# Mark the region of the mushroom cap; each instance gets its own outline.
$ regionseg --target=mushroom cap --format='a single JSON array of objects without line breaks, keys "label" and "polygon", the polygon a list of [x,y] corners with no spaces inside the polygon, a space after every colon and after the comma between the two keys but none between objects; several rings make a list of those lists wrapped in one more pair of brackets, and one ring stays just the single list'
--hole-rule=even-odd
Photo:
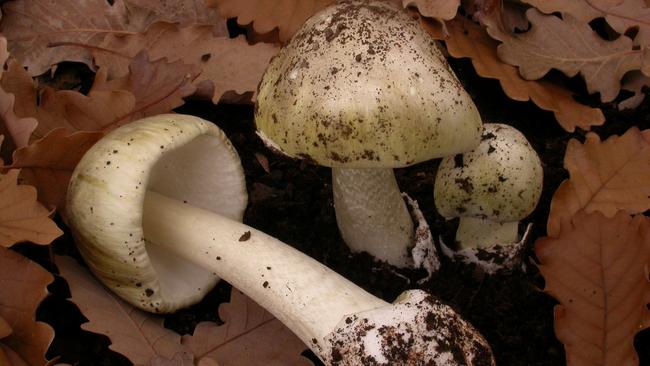
[{"label": "mushroom cap", "polygon": [[352,366],[381,365],[484,366],[495,365],[489,344],[475,328],[451,308],[422,290],[411,290],[403,293],[393,304],[345,317],[339,324],[336,330],[329,334],[325,339],[328,346],[324,356],[327,364]]},{"label": "mushroom cap", "polygon": [[481,143],[473,150],[460,155],[445,157],[439,166],[434,187],[434,197],[437,210],[443,217],[478,217],[500,222],[518,221],[529,215],[534,209],[541,195],[543,179],[543,172],[541,162],[537,154],[521,132],[510,125],[486,123],[481,138]]},{"label": "mushroom cap", "polygon": [[148,189],[180,201],[241,221],[247,202],[244,174],[237,153],[223,132],[212,123],[196,117],[178,114],[166,114],[146,118],[120,127],[106,135],[85,154],[73,173],[67,196],[67,217],[79,250],[92,271],[105,285],[131,304],[144,310],[156,312],[171,312],[199,301],[217,282],[218,278],[210,272],[173,255],[147,241],[142,225],[144,197]]},{"label": "mushroom cap", "polygon": [[481,120],[476,108],[433,41],[406,12],[385,1],[354,1],[336,3],[311,17],[271,62],[260,84],[256,105],[255,121],[261,138],[289,156],[308,159],[325,166],[359,168],[400,167],[469,150],[478,144],[481,130]]}]

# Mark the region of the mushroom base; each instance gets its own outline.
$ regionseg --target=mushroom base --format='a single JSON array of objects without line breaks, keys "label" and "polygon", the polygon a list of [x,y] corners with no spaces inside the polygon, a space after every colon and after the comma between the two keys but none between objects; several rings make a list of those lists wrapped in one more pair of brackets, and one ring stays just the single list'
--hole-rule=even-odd
[{"label": "mushroom base", "polygon": [[471,217],[460,217],[459,224],[456,234],[456,240],[460,249],[480,247],[489,247],[500,244],[514,243],[518,242],[518,221],[506,222],[497,222],[486,219]]}]

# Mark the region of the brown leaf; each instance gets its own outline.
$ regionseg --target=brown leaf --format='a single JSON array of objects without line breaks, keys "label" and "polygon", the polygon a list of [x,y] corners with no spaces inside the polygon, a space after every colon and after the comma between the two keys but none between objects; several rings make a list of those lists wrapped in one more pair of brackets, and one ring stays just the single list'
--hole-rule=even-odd
[{"label": "brown leaf", "polygon": [[431,21],[422,18],[422,25],[436,39],[444,40],[450,55],[457,58],[468,57],[472,59],[472,63],[478,74],[483,77],[498,79],[505,93],[511,98],[518,101],[526,101],[531,100],[542,109],[552,111],[560,125],[567,131],[572,132],[578,127],[588,131],[591,126],[600,125],[606,120],[601,110],[583,105],[574,100],[571,92],[557,85],[547,81],[528,81],[521,78],[516,68],[500,61],[496,54],[497,42],[488,36],[484,29],[477,24],[461,18],[457,18],[446,23],[449,35],[446,39],[439,27]]},{"label": "brown leaf", "polygon": [[[0,123],[0,135],[8,136],[8,139],[2,147],[0,158],[7,160],[13,150],[19,147],[26,146],[32,133],[37,125],[37,121],[32,118],[26,118],[22,119],[16,116],[14,109],[15,105],[15,96],[7,92],[0,86],[0,118],[2,123]],[[4,72],[4,66],[10,56],[7,50],[7,41],[5,37],[0,36],[0,67],[0,77],[2,77]]]},{"label": "brown leaf", "polygon": [[650,78],[639,71],[632,71],[626,75],[623,79],[621,87],[622,89],[630,91],[634,93],[634,95],[618,103],[618,110],[633,109],[639,106],[645,98],[645,93],[643,92],[643,88],[650,85]]},{"label": "brown leaf", "polygon": [[[18,356],[30,366],[42,366],[45,362],[45,354],[54,336],[54,332],[50,326],[45,323],[36,320],[36,310],[38,306],[48,293],[46,287],[53,279],[52,275],[37,264],[22,256],[8,249],[0,248],[0,316],[6,320],[13,331],[9,336],[1,340],[2,344],[14,351],[15,355],[8,355],[10,359]],[[14,361],[15,366],[20,364]]]},{"label": "brown leaf", "polygon": [[573,139],[568,143],[563,164],[570,174],[570,179],[564,181],[555,192],[551,202],[547,228],[548,236],[555,237],[559,236],[561,222],[568,219],[583,208],[587,213],[598,211],[611,218],[618,210],[623,210],[630,214],[642,213],[650,208],[650,139],[646,139],[640,131],[634,127],[621,136],[613,136],[602,142],[595,133],[588,133],[584,145]]},{"label": "brown leaf", "polygon": [[3,17],[0,26],[0,31],[9,39],[9,49],[13,56],[23,61],[28,68],[31,75],[38,75],[47,71],[51,66],[63,60],[83,62],[91,67],[92,61],[88,49],[79,47],[62,47],[48,48],[48,44],[56,42],[75,42],[92,45],[97,44],[109,33],[126,34],[136,31],[144,25],[129,24],[126,9],[123,2],[119,0],[110,5],[108,1],[100,0],[77,1],[73,0],[60,0],[55,3],[44,0],[23,0],[9,2],[3,5]]},{"label": "brown leaf", "polygon": [[644,46],[650,45],[650,9],[647,5],[645,0],[573,0],[569,1],[565,0],[522,0],[534,6],[544,13],[549,14],[555,12],[560,12],[564,15],[569,14],[575,18],[585,23],[589,22],[596,18],[605,18],[612,28],[622,35],[631,28],[635,28],[639,30],[634,38],[634,44]]},{"label": "brown leaf", "polygon": [[555,308],[555,334],[565,347],[568,366],[592,365],[609,366],[638,365],[639,361],[633,345],[635,334],[650,325],[650,313],[646,305],[650,300],[650,284],[647,277],[647,267],[650,262],[650,220],[642,215],[632,218],[622,210],[610,219],[597,212],[590,214],[580,211],[569,220],[563,220],[558,238],[540,238],[535,245],[535,251],[540,263],[539,268],[546,282],[545,291],[561,302]]},{"label": "brown leaf", "polygon": [[402,0],[402,7],[412,6],[416,7],[420,13],[422,15],[426,17],[446,20],[450,20],[455,17],[461,0]]},{"label": "brown leaf", "polygon": [[184,335],[182,342],[191,349],[200,365],[207,365],[210,361],[220,365],[257,366],[262,359],[264,365],[313,365],[308,360],[300,355],[307,347],[288,329],[268,312],[237,290],[233,289],[230,302],[219,307],[219,316],[226,323],[220,326],[210,322],[203,322],[197,325],[193,336]]},{"label": "brown leaf", "polygon": [[600,92],[602,102],[611,102],[620,92],[620,80],[625,73],[632,70],[641,70],[643,63],[644,50],[634,50],[632,40],[624,35],[612,41],[604,40],[592,30],[588,23],[582,22],[567,13],[562,19],[553,15],[544,15],[532,7],[525,13],[532,24],[531,29],[525,33],[517,34],[491,32],[490,35],[504,42],[498,48],[498,55],[503,61],[519,67],[520,72],[525,79],[534,80],[542,77],[552,69],[557,69],[571,77],[579,73],[584,77],[589,93]]},{"label": "brown leaf", "polygon": [[[32,117],[38,119],[38,126],[34,132],[34,137],[43,137],[51,130],[59,127],[63,127],[73,131],[98,131],[114,124],[122,118],[132,112],[136,103],[135,97],[131,92],[123,90],[98,90],[94,85],[86,95],[70,90],[56,91],[48,87],[38,90],[22,67],[16,62],[9,62],[9,67],[2,80],[2,87],[6,90],[17,95],[16,114],[22,117]],[[100,69],[95,78],[101,85],[105,80],[105,73]]]},{"label": "brown leaf", "polygon": [[83,329],[108,336],[112,343],[109,348],[124,355],[136,365],[149,365],[155,362],[162,362],[166,359],[173,359],[176,354],[184,350],[180,343],[180,335],[162,326],[163,318],[143,312],[125,303],[104,287],[86,270],[80,267],[72,258],[57,256],[56,262],[61,274],[69,284],[73,301],[89,321],[81,325]]},{"label": "brown leaf", "polygon": [[134,12],[145,19],[137,23],[150,25],[158,22],[177,23],[182,26],[195,25],[210,25],[215,36],[227,36],[228,32],[225,19],[220,17],[216,10],[207,7],[204,0],[125,0],[126,6],[130,11],[130,19]]},{"label": "brown leaf", "polygon": [[217,21],[219,25],[210,27],[215,34],[224,34],[225,22],[204,6],[201,0],[166,1],[128,0],[86,0],[81,2],[74,0],[58,0],[54,2],[43,0],[21,0],[6,3],[3,7],[4,15],[0,24],[0,31],[9,39],[9,48],[14,57],[23,61],[32,76],[39,75],[47,71],[53,65],[63,61],[76,61],[86,63],[89,67],[93,68],[91,49],[100,44],[107,35],[123,35],[134,34],[146,30],[150,24],[157,21],[176,22],[184,24],[196,24]]},{"label": "brown leaf", "polygon": [[167,113],[184,104],[183,98],[193,94],[196,88],[190,83],[200,72],[198,66],[185,64],[181,61],[170,63],[164,58],[151,62],[144,51],[140,51],[131,61],[129,65],[129,73],[122,78],[106,81],[104,72],[98,75],[102,77],[96,77],[93,90],[97,92],[104,92],[129,91],[135,98],[135,104],[131,112],[103,128],[106,129],[148,116]]},{"label": "brown leaf", "polygon": [[258,33],[267,33],[273,31],[275,28],[279,28],[279,38],[281,42],[287,42],[302,25],[307,19],[320,10],[335,2],[334,0],[284,0],[280,3],[263,0],[205,0],[208,6],[217,8],[221,16],[225,18],[237,18],[237,23],[243,26],[253,22],[253,29]]},{"label": "brown leaf", "polygon": [[[95,51],[95,62],[101,67],[107,69],[109,77],[114,78],[125,76],[130,58],[142,50],[146,50],[151,60],[155,61],[165,57],[170,62],[181,61],[186,64],[201,66],[201,74],[193,81],[195,85],[208,80],[213,86],[211,98],[216,104],[224,93],[231,90],[241,94],[255,91],[270,60],[279,50],[278,46],[260,43],[250,46],[243,36],[233,39],[226,37],[214,37],[210,27],[203,26],[179,27],[173,24],[156,23],[142,34],[124,37],[108,37],[101,47],[112,52]],[[168,47],[171,43],[175,47]]]},{"label": "brown leaf", "polygon": [[0,175],[0,246],[9,247],[18,242],[27,241],[37,244],[47,245],[63,233],[49,217],[49,211],[36,201],[36,189],[30,186],[17,184],[19,170],[13,169],[6,174]]},{"label": "brown leaf", "polygon": [[24,148],[17,150],[14,154],[14,162],[11,167],[21,168],[21,179],[28,184],[35,186],[38,193],[38,200],[50,207],[59,209],[60,212],[64,212],[65,198],[68,185],[72,172],[83,155],[91,146],[103,136],[103,132],[81,132],[71,133],[62,127],[53,130],[41,139]]}]

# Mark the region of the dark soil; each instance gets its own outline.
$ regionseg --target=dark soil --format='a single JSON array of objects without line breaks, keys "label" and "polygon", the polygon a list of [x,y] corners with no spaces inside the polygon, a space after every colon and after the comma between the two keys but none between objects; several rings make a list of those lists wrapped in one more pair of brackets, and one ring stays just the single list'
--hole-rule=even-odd
[{"label": "dark soil", "polygon": [[[467,60],[454,60],[452,66],[478,106],[485,121],[511,124],[523,132],[540,155],[544,164],[545,180],[542,199],[536,211],[526,221],[535,224],[529,244],[525,270],[489,277],[471,268],[444,260],[441,271],[427,283],[419,287],[416,281],[426,274],[421,271],[403,271],[375,261],[368,255],[350,253],[338,234],[333,207],[329,169],[279,157],[266,149],[254,133],[253,112],[251,106],[213,105],[208,102],[190,101],[177,112],[193,114],[213,121],[226,131],[239,152],[246,172],[250,201],[245,217],[246,223],[272,235],[315,258],[372,293],[388,301],[394,300],[402,291],[412,288],[423,288],[450,304],[479,329],[491,345],[498,365],[515,366],[519,365],[558,366],[565,365],[564,349],[553,333],[553,308],[557,301],[540,291],[544,282],[534,264],[532,247],[535,240],[545,234],[545,225],[552,194],[567,174],[562,165],[565,147],[570,138],[584,139],[584,132],[567,133],[560,128],[550,112],[542,111],[531,103],[514,102],[506,97],[496,81],[479,78]],[[128,359],[108,349],[109,341],[107,337],[83,331],[78,327],[85,319],[72,303],[65,300],[69,294],[65,281],[58,277],[50,287],[51,294],[39,308],[38,319],[52,324],[57,334],[47,356],[60,356],[59,361],[80,365],[129,365]],[[432,193],[437,164],[436,160],[397,170],[396,175],[401,188],[418,201],[435,236],[440,235],[448,242],[453,242],[456,222],[444,220],[435,210]],[[216,311],[219,303],[228,301],[230,287],[222,282],[200,304],[165,318],[165,325],[181,333],[191,333],[198,322],[205,320],[219,321]],[[594,129],[602,138],[622,133],[632,126],[650,129],[650,102],[633,111],[619,112],[611,105],[603,106],[608,120],[605,125]],[[650,331],[645,330],[636,337],[635,346],[643,365],[650,365]],[[53,269],[47,249],[21,245],[17,248],[49,269]],[[55,242],[53,251],[78,257],[67,234]],[[265,172],[254,154],[261,154],[268,158],[271,173]],[[586,95],[579,79],[568,81],[574,89]],[[583,101],[593,103],[595,99]]]}]

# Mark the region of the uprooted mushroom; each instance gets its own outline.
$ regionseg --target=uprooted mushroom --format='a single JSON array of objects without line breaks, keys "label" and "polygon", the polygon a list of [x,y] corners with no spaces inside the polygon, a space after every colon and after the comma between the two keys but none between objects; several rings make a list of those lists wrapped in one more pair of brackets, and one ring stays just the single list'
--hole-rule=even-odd
[{"label": "uprooted mushroom", "polygon": [[267,144],[289,156],[305,159],[332,168],[334,202],[337,221],[342,237],[353,251],[365,251],[380,259],[399,267],[413,266],[412,249],[415,243],[413,221],[400,192],[392,169],[470,150],[479,143],[482,126],[476,107],[455,76],[433,41],[405,11],[385,1],[342,1],[323,10],[310,18],[271,62],[260,85],[255,117],[258,133]]},{"label": "uprooted mushroom", "polygon": [[[219,277],[231,283],[273,314],[294,332],[326,363],[334,365],[494,365],[490,348],[480,334],[449,307],[421,290],[406,291],[392,305],[370,294],[318,262],[274,238],[239,222],[246,196],[242,169],[236,152],[221,130],[208,122],[195,117],[180,115],[161,115],[144,119],[121,127],[108,134],[88,151],[74,171],[68,194],[68,220],[80,251],[90,268],[105,285],[131,304],[147,311],[170,312],[198,301]],[[232,207],[220,212],[218,207],[227,207],[235,202]]]}]

